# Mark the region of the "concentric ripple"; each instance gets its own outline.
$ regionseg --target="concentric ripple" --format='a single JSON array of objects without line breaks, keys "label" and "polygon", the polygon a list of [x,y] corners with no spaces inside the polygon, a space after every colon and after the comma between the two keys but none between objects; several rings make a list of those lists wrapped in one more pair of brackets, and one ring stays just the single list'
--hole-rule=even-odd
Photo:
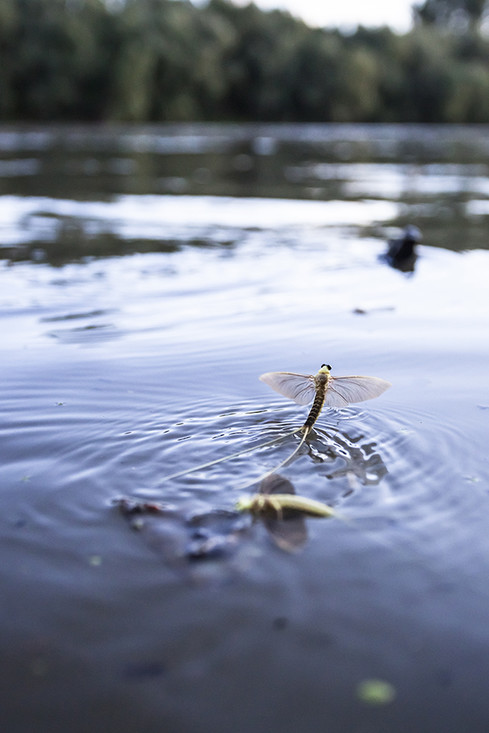
[{"label": "concentric ripple", "polygon": [[[438,422],[432,414],[389,406],[380,411],[352,407],[324,412],[307,442],[292,461],[278,470],[293,483],[297,493],[341,507],[341,513],[352,519],[357,527],[395,546],[413,548],[421,543],[430,547],[432,552],[443,555],[446,549],[452,561],[465,561],[473,550],[469,537],[476,524],[486,521],[480,507],[487,504],[487,477],[480,476],[480,458],[477,448],[466,444],[463,425]],[[209,404],[195,405],[157,437],[161,474],[140,484],[136,494],[148,498],[231,508],[243,487],[250,493],[259,490],[260,477],[285,461],[297,446],[301,436],[293,432],[302,424],[295,407],[276,403],[267,408],[250,401],[233,410],[213,411]],[[125,460],[143,465],[158,432],[147,426],[126,448]],[[485,536],[480,525],[476,536]]]},{"label": "concentric ripple", "polygon": [[[46,513],[54,523],[73,510],[79,519],[94,518],[101,505],[120,495],[172,503],[183,511],[232,509],[239,496],[259,490],[261,476],[279,466],[280,473],[293,483],[296,493],[333,504],[359,527],[394,545],[422,545],[454,562],[469,560],[472,552],[486,552],[484,527],[488,497],[488,464],[482,460],[480,448],[465,439],[465,425],[445,419],[442,423],[430,413],[391,404],[324,411],[307,441],[288,465],[286,460],[298,446],[304,414],[295,405],[276,401],[266,406],[252,398],[232,407],[223,397],[192,400],[184,404],[168,400],[163,409],[154,404],[154,389],[151,382],[132,390],[100,377],[95,381],[88,375],[81,396],[79,379],[75,373],[59,388],[55,380],[43,391],[33,386],[30,394],[24,390],[24,400],[3,403],[5,412],[11,417],[2,424],[2,444],[9,459],[4,462],[2,475],[13,491],[36,497],[42,486],[42,505],[36,504],[38,514]],[[119,408],[123,394],[124,409]]]}]

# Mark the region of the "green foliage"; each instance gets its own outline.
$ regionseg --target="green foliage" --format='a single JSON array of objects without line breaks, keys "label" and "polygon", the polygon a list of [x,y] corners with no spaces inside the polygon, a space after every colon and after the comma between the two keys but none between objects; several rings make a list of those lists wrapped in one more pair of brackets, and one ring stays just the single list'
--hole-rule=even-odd
[{"label": "green foliage", "polygon": [[241,8],[225,0],[212,0],[202,8],[183,0],[0,0],[0,120],[162,121],[203,120],[446,122],[489,122],[489,40],[478,29],[488,0],[427,0],[416,8],[418,22],[410,33],[399,36],[387,28],[373,29],[360,28],[351,36],[332,30],[312,29],[282,11],[264,12],[252,4]]},{"label": "green foliage", "polygon": [[109,67],[115,38],[114,29],[108,18],[105,6],[98,0],[86,0],[82,2],[62,0],[3,0],[0,15],[0,81],[2,92],[0,106],[2,118],[63,119],[78,116],[82,119],[97,119],[104,115],[104,96],[109,84]]}]

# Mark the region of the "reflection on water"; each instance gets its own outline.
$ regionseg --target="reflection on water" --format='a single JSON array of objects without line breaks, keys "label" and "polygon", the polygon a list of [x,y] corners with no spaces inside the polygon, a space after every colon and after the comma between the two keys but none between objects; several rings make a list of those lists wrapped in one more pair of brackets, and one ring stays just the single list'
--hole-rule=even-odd
[{"label": "reflection on water", "polygon": [[113,503],[129,522],[130,526],[142,539],[164,565],[174,574],[175,578],[197,585],[213,583],[221,584],[240,573],[249,571],[250,555],[250,547],[245,542],[249,529],[248,523],[237,512],[215,509],[205,511],[199,510],[183,512],[175,505],[135,500],[122,497],[114,499]]},{"label": "reflection on water", "polygon": [[353,491],[358,484],[365,485],[378,485],[387,472],[387,468],[381,456],[381,449],[376,444],[375,438],[359,435],[350,438],[347,432],[343,434],[336,430],[331,436],[324,430],[318,428],[314,429],[319,440],[310,443],[309,452],[313,460],[328,464],[328,473],[324,475],[329,479],[334,479],[345,476],[350,484],[350,491]]},{"label": "reflection on water", "polygon": [[53,130],[0,130],[0,255],[10,260],[46,261],[59,264],[89,256],[120,255],[135,251],[171,251],[183,243],[212,244],[238,241],[244,227],[295,226],[304,222],[323,227],[355,228],[359,236],[387,237],[393,228],[416,222],[425,231],[427,244],[457,249],[488,246],[484,231],[489,190],[487,182],[488,149],[484,128],[443,128],[416,126],[278,126],[172,125],[160,127],[99,129],[60,127]]},{"label": "reflection on water", "polygon": [[363,226],[372,221],[393,218],[397,212],[394,205],[385,201],[296,201],[261,198],[232,199],[228,197],[147,195],[118,197],[110,202],[83,202],[54,199],[19,198],[8,196],[0,198],[0,231],[3,242],[3,254],[12,260],[30,260],[58,265],[85,257],[125,255],[135,252],[173,252],[185,245],[200,247],[221,247],[238,244],[247,238],[249,232],[264,230],[276,230],[286,236],[303,229],[312,230],[326,227]]}]

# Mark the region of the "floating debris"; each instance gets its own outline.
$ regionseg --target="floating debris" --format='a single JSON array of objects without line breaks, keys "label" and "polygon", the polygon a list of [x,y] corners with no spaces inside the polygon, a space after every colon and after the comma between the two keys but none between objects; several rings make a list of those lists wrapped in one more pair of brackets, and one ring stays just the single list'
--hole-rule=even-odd
[{"label": "floating debris", "polygon": [[215,509],[198,513],[178,510],[173,505],[143,501],[131,498],[121,497],[112,502],[129,522],[132,529],[140,532],[146,543],[163,558],[168,567],[187,575],[195,561],[216,560],[229,560],[239,546],[242,535],[249,531],[249,524],[235,511]]},{"label": "floating debris", "polygon": [[379,307],[374,307],[366,309],[365,308],[357,307],[352,310],[352,313],[356,315],[367,315],[373,312],[392,312],[396,309],[392,306],[377,306]]},{"label": "floating debris", "polygon": [[396,695],[395,687],[390,683],[384,680],[372,678],[363,680],[357,687],[357,697],[363,702],[369,705],[376,706],[381,706],[389,704],[395,699]]}]

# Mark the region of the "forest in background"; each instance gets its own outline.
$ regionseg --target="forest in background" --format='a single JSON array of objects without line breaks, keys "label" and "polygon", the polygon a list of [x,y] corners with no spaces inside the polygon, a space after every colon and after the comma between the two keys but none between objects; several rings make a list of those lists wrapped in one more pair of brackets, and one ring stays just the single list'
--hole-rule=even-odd
[{"label": "forest in background", "polygon": [[352,35],[329,29],[313,29],[283,11],[263,12],[252,4],[240,8],[225,0],[213,0],[199,8],[183,0],[0,0],[0,121],[88,121],[101,122],[224,121],[489,123],[489,38],[480,29],[487,7],[487,0],[428,0],[415,9],[416,22],[410,32],[400,35],[387,28],[371,29],[359,27]]}]

